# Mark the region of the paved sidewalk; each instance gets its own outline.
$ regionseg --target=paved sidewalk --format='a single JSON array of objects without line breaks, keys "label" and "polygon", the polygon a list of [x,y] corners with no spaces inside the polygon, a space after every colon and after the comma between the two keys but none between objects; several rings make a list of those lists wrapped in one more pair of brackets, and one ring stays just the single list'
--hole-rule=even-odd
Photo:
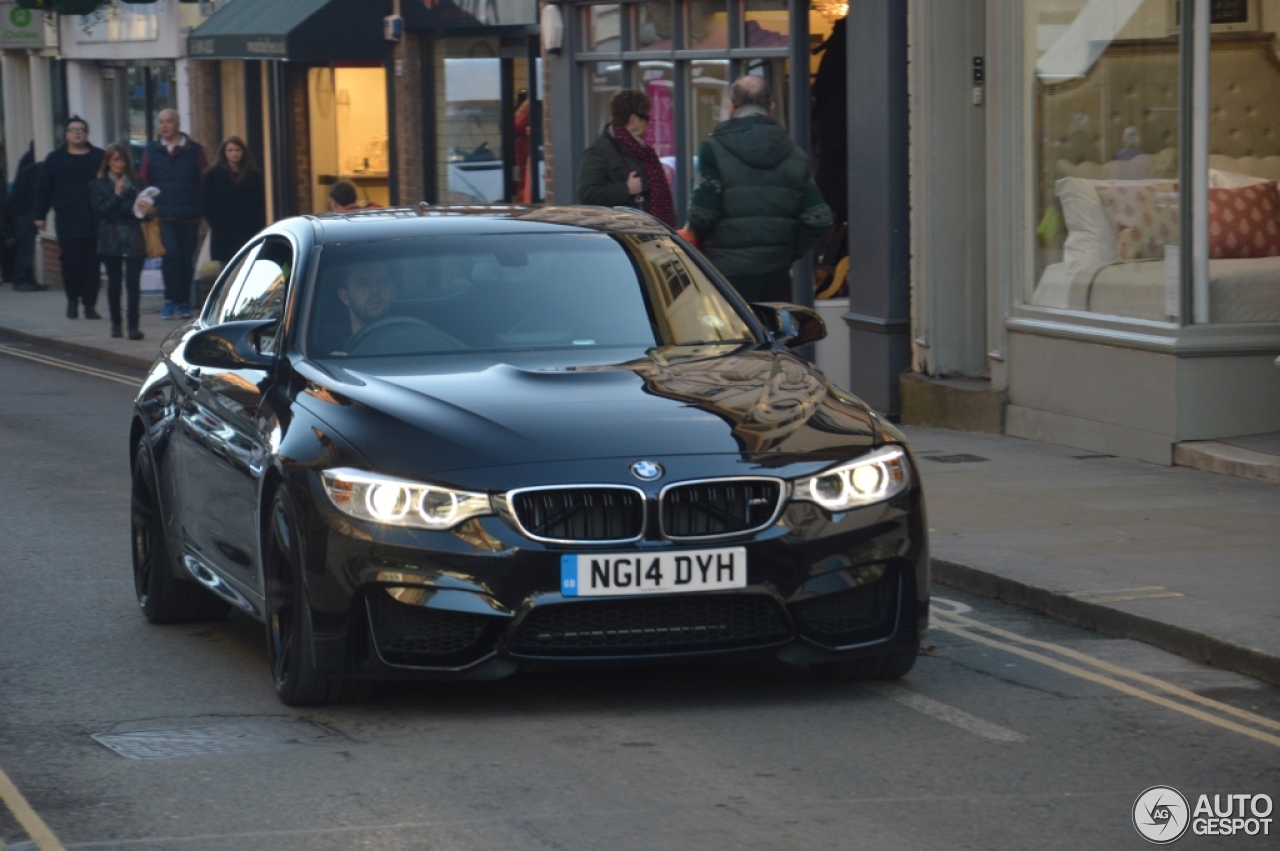
[{"label": "paved sidewalk", "polygon": [[[1185,656],[1280,685],[1280,485],[1182,467],[1164,467],[1003,436],[907,427],[925,484],[935,579],[944,584],[1018,604],[1101,632],[1136,638]],[[109,321],[66,320],[62,292],[17,293],[0,286],[0,342],[21,340],[143,369],[150,364],[164,336],[180,323],[159,318],[160,297],[143,298],[142,341],[109,338]],[[1252,449],[1280,456],[1280,446],[1255,441]]]},{"label": "paved sidewalk", "polygon": [[84,355],[127,366],[145,369],[153,362],[161,342],[182,321],[162,318],[158,314],[163,305],[163,297],[159,295],[144,295],[141,300],[140,327],[145,336],[143,340],[135,341],[109,337],[110,326],[104,286],[96,308],[103,318],[99,320],[69,319],[65,316],[66,300],[62,290],[53,288],[42,292],[15,292],[10,284],[0,285],[0,339],[26,341],[62,351]]},{"label": "paved sidewalk", "polygon": [[1180,467],[1166,467],[1009,437],[909,427],[905,429],[919,460],[925,490],[935,581],[985,596],[996,597],[1103,633],[1135,638],[1199,661],[1280,684],[1280,485]]}]

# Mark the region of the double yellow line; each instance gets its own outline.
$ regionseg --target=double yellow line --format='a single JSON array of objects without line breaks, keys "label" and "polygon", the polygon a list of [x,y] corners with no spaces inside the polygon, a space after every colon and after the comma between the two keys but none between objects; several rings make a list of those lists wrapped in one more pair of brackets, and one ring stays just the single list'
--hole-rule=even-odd
[{"label": "double yellow line", "polygon": [[931,626],[953,635],[1018,656],[1196,719],[1280,748],[1280,722],[1202,696],[1157,678],[1115,665],[1061,645],[1029,638],[978,621],[958,613],[935,607],[931,615]]},{"label": "double yellow line", "polygon": [[132,378],[112,371],[79,364],[73,362],[7,345],[0,343],[0,353],[6,354],[47,365],[96,377],[135,387],[140,384],[140,379]]}]

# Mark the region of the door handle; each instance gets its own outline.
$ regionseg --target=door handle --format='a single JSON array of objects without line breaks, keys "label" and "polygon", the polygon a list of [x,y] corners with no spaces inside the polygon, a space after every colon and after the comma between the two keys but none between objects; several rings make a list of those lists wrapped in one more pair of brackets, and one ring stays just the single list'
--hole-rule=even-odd
[{"label": "door handle", "polygon": [[192,389],[199,388],[201,381],[201,370],[197,367],[192,367],[185,371],[184,376],[187,383]]}]

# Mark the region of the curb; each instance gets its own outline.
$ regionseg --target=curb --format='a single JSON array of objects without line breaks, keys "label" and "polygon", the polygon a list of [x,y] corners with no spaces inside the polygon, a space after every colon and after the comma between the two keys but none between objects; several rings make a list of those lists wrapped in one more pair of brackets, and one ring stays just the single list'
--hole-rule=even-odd
[{"label": "curb", "polygon": [[113,352],[96,347],[58,340],[43,336],[28,334],[0,326],[0,338],[5,338],[63,352],[145,371],[149,370],[154,361],[154,357],[142,358]]},{"label": "curb", "polygon": [[931,564],[934,581],[978,596],[1000,600],[1101,634],[1137,640],[1197,662],[1252,677],[1280,687],[1280,658],[1214,638],[1205,634],[1027,584],[972,567],[933,557]]}]

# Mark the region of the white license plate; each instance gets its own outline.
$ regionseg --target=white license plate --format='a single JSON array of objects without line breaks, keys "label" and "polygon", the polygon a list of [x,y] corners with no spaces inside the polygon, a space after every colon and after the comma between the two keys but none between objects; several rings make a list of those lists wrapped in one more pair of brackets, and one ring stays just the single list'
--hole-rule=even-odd
[{"label": "white license plate", "polygon": [[745,547],[655,553],[616,553],[565,555],[561,556],[561,588],[563,596],[615,596],[654,593],[677,593],[747,587]]}]

